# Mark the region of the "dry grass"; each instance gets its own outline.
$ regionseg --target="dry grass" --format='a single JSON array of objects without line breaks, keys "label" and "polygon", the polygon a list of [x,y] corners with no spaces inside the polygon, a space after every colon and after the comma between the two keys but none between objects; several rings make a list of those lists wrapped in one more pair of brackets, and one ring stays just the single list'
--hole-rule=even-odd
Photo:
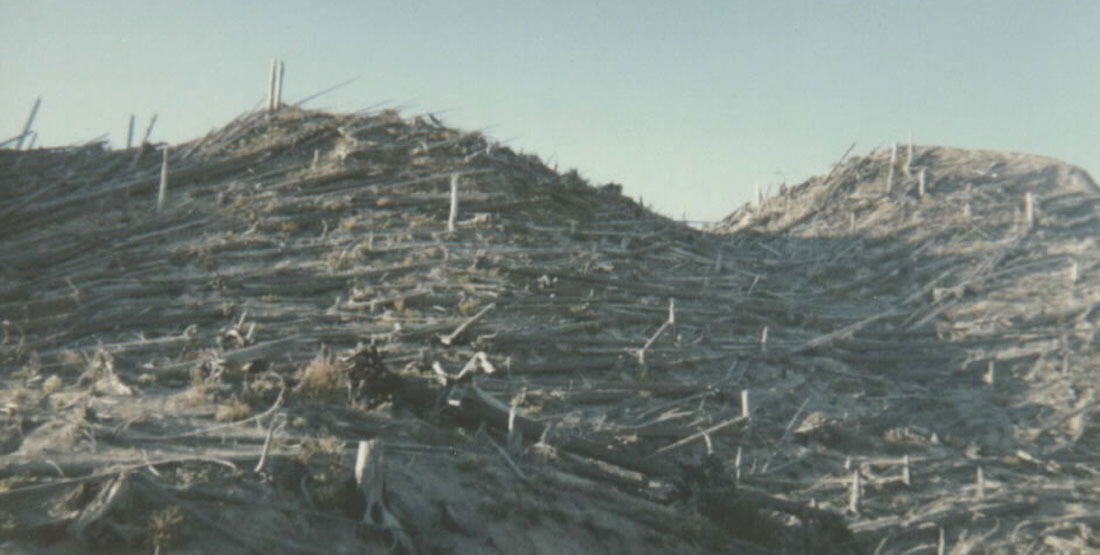
[{"label": "dry grass", "polygon": [[347,250],[336,249],[327,254],[324,259],[326,264],[331,271],[338,271],[348,269],[353,265],[355,255]]},{"label": "dry grass", "polygon": [[319,354],[314,360],[300,369],[297,375],[298,383],[295,392],[307,398],[332,401],[341,399],[346,390],[347,377],[344,368],[332,355]]},{"label": "dry grass", "polygon": [[192,407],[201,407],[207,404],[209,388],[205,383],[199,382],[193,384],[186,390],[179,395],[179,399],[185,406]]},{"label": "dry grass", "polygon": [[60,390],[63,384],[61,379],[56,375],[51,375],[42,383],[42,391],[46,394],[50,394],[55,393]]},{"label": "dry grass", "polygon": [[215,420],[220,421],[234,421],[244,419],[251,415],[252,411],[250,405],[237,398],[232,398],[218,405],[215,412]]},{"label": "dry grass", "polygon": [[457,308],[459,313],[465,316],[471,316],[477,313],[481,308],[481,303],[477,299],[469,298],[459,303]]},{"label": "dry grass", "polygon": [[0,493],[7,492],[24,486],[34,481],[34,477],[18,474],[0,479]]},{"label": "dry grass", "polygon": [[148,526],[149,540],[153,547],[155,553],[161,553],[167,548],[178,542],[182,535],[182,530],[185,523],[185,518],[182,511],[178,506],[173,505],[150,514]]},{"label": "dry grass", "polygon": [[307,464],[317,456],[331,456],[339,459],[344,453],[345,442],[337,436],[323,432],[315,439],[306,437],[299,446],[299,450],[294,457],[300,463]]},{"label": "dry grass", "polygon": [[321,208],[326,211],[334,212],[348,209],[352,207],[352,202],[350,196],[338,199],[326,200],[321,204]]},{"label": "dry grass", "polygon": [[83,368],[87,363],[86,357],[80,353],[73,350],[65,350],[59,354],[59,360],[64,368],[72,370],[71,369]]}]

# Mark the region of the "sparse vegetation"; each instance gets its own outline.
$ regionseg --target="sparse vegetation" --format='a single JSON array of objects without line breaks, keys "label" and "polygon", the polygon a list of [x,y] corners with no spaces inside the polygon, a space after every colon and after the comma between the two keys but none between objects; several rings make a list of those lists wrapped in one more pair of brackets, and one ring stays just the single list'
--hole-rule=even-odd
[{"label": "sparse vegetation", "polygon": [[[711,233],[700,233],[588,186],[576,172],[561,177],[533,158],[468,138],[432,124],[379,115],[331,115],[288,108],[247,118],[188,147],[188,178],[176,181],[189,208],[145,219],[149,199],[123,187],[156,169],[145,159],[129,174],[120,152],[0,151],[18,177],[0,176],[0,204],[22,207],[0,219],[4,255],[0,360],[12,372],[0,372],[0,467],[31,470],[0,480],[0,490],[47,483],[51,489],[27,489],[18,507],[39,522],[57,522],[52,495],[76,518],[109,492],[98,475],[134,467],[131,499],[116,499],[104,520],[137,538],[147,528],[154,550],[203,549],[206,519],[185,522],[198,508],[226,525],[216,540],[254,546],[252,528],[314,551],[362,552],[353,530],[360,493],[349,483],[355,440],[382,440],[387,493],[401,501],[408,532],[452,542],[438,552],[472,552],[471,543],[523,537],[537,546],[548,529],[575,551],[729,551],[731,534],[777,552],[801,552],[775,537],[814,538],[814,547],[829,546],[818,517],[842,509],[853,472],[864,480],[857,536],[867,550],[904,553],[934,544],[937,525],[948,521],[946,544],[968,546],[957,530],[989,532],[990,550],[1009,552],[1058,536],[1065,551],[1091,546],[1090,535],[1059,524],[1100,508],[1086,496],[1088,473],[1080,468],[1097,444],[1094,332],[1098,258],[1093,187],[1059,181],[1074,171],[1049,161],[942,150],[921,153],[933,187],[919,201],[896,171],[892,197],[882,194],[883,156],[853,158],[830,173],[730,217]],[[783,531],[753,536],[721,517],[724,500],[702,497],[737,471],[758,495],[785,502],[752,525]],[[444,191],[451,172],[478,171],[462,188],[461,233],[446,234]],[[503,423],[512,399],[535,436],[511,442]],[[1020,193],[1041,194],[1035,226],[1020,228]],[[349,387],[383,393],[349,409]],[[343,511],[349,520],[325,518],[322,526],[297,526],[299,520]],[[278,155],[242,158],[234,144],[255,152],[276,144]],[[753,411],[739,417],[741,389],[752,392]],[[57,477],[90,476],[79,489]],[[267,436],[265,465],[252,466]],[[378,346],[373,359],[355,344]],[[957,220],[964,201],[975,212]],[[491,302],[498,307],[470,323]],[[80,235],[94,248],[75,248]],[[653,335],[664,320],[670,333]]]},{"label": "sparse vegetation", "polygon": [[65,350],[60,353],[59,357],[59,361],[65,369],[70,370],[83,367],[87,362],[85,356],[74,350]]},{"label": "sparse vegetation", "polygon": [[22,487],[30,483],[33,483],[33,477],[18,474],[16,475],[0,478],[0,492],[7,492],[17,488]]},{"label": "sparse vegetation", "polygon": [[149,541],[157,554],[161,553],[166,549],[177,544],[183,535],[183,530],[186,521],[182,510],[177,505],[173,505],[150,514],[148,524],[148,535]]},{"label": "sparse vegetation", "polygon": [[55,393],[60,390],[63,384],[61,379],[56,375],[52,375],[42,382],[42,391],[46,394],[50,394]]},{"label": "sparse vegetation", "polygon": [[335,212],[347,209],[352,205],[350,198],[343,198],[339,199],[323,200],[321,207],[323,211]]},{"label": "sparse vegetation", "polygon": [[334,356],[326,354],[318,354],[316,358],[298,371],[296,393],[310,399],[330,401],[336,401],[346,396],[347,386],[347,376],[344,368]]},{"label": "sparse vegetation", "polygon": [[186,390],[179,394],[179,399],[184,406],[194,408],[202,407],[206,405],[209,399],[210,391],[210,386],[201,368],[195,368],[191,374],[191,385]]},{"label": "sparse vegetation", "polygon": [[345,442],[338,437],[326,432],[322,432],[315,438],[308,437],[303,440],[295,456],[296,459],[303,464],[308,464],[316,457],[320,456],[331,457],[339,457],[344,454]]},{"label": "sparse vegetation", "polygon": [[460,302],[457,307],[459,314],[466,316],[471,316],[477,313],[481,308],[481,303],[479,300],[472,298],[467,298]]},{"label": "sparse vegetation", "polygon": [[348,249],[337,249],[328,253],[325,257],[325,262],[328,268],[332,271],[340,271],[345,270],[351,267],[355,260],[355,255]]},{"label": "sparse vegetation", "polygon": [[215,412],[215,420],[220,421],[234,421],[246,418],[251,414],[252,410],[250,405],[236,398],[232,398],[218,405]]}]

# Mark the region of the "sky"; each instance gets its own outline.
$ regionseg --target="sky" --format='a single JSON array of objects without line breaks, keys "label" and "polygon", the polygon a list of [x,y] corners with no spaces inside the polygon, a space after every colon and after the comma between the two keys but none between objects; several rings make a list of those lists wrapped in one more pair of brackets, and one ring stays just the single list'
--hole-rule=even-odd
[{"label": "sky", "polygon": [[648,1],[357,0],[314,2],[279,0],[138,0],[0,0],[0,140],[19,134],[36,98],[44,99],[34,126],[41,146],[71,145],[108,133],[113,146],[124,146],[129,116],[135,114],[141,127],[158,113],[151,140],[175,143],[193,139],[260,105],[266,93],[270,59],[285,60],[284,100],[295,101],[354,77],[351,84],[309,102],[306,107],[339,111],[391,106],[408,115],[433,112],[451,126],[478,130],[518,151],[534,153],[561,170],[575,168],[596,185],[613,181],[663,214],[700,221],[716,221],[755,196],[755,188],[797,183],[828,170],[854,142],[858,154],[898,141],[1027,152],[1060,158],[1096,174],[1100,171],[1100,2],[1089,0]]}]

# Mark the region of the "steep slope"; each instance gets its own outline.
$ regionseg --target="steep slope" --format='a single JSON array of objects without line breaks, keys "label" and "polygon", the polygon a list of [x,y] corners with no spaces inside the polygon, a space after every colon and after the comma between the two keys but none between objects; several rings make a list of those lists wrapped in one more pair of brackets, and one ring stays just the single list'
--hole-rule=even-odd
[{"label": "steep slope", "polygon": [[[764,265],[752,246],[735,246],[646,212],[609,185],[599,189],[473,134],[446,128],[430,117],[403,119],[394,113],[337,115],[284,109],[274,114],[249,114],[200,140],[171,147],[164,159],[147,149],[113,152],[99,148],[0,153],[2,206],[0,237],[4,435],[0,471],[7,551],[86,548],[288,552],[405,551],[428,552],[694,552],[828,549],[842,554],[857,549],[838,515],[735,483],[741,441],[751,442],[745,465],[780,435],[790,414],[766,392],[753,393],[754,411],[740,401],[749,367],[764,359],[759,336],[767,321],[789,318],[791,302],[755,284]],[[352,473],[361,444],[380,458],[366,457],[358,491]],[[163,210],[155,209],[163,159],[168,170]],[[752,371],[754,383],[766,383],[777,370],[770,365]],[[452,182],[460,202],[450,230]]]},{"label": "steep slope", "polygon": [[[449,129],[430,116],[405,119],[392,112],[336,115],[285,108],[274,114],[248,114],[199,140],[168,148],[164,209],[155,208],[163,158],[151,149],[0,151],[0,514],[3,551],[64,552],[95,547],[116,551],[273,552],[899,552],[944,549],[1080,551],[1096,547],[1097,477],[1092,307],[1097,297],[1096,186],[1083,171],[1038,157],[932,147],[861,157],[699,232],[647,212],[610,185],[595,187],[473,133]],[[452,183],[459,197],[452,230]]]},{"label": "steep slope", "polygon": [[[1083,551],[1096,548],[1098,451],[1097,351],[1093,341],[1098,322],[1100,189],[1081,169],[1036,156],[936,147],[916,147],[913,152],[879,152],[838,164],[832,172],[729,215],[716,229],[735,238],[753,235],[804,266],[797,273],[770,274],[771,279],[804,282],[804,289],[831,297],[834,306],[852,306],[851,325],[829,342],[813,345],[829,365],[853,377],[854,395],[838,396],[832,379],[807,408],[825,407],[817,421],[843,420],[860,431],[862,447],[837,450],[860,469],[864,485],[863,516],[852,527],[864,541],[880,538],[887,553],[935,542],[941,528],[948,547],[994,551]],[[804,476],[820,468],[812,455],[801,461]],[[905,462],[909,466],[908,484],[899,483]],[[803,484],[804,495],[814,491],[821,482]]]}]

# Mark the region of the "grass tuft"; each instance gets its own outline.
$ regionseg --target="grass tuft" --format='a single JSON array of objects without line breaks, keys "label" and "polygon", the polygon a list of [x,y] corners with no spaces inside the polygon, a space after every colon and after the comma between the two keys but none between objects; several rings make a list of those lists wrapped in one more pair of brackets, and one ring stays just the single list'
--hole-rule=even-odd
[{"label": "grass tuft", "polygon": [[459,303],[457,309],[460,314],[466,316],[471,316],[477,313],[481,308],[481,303],[477,299],[469,298]]},{"label": "grass tuft", "polygon": [[217,406],[215,413],[215,420],[224,422],[241,420],[250,416],[252,411],[250,405],[237,398],[232,398]]},{"label": "grass tuft", "polygon": [[335,357],[320,353],[314,360],[300,369],[297,375],[298,383],[295,392],[307,398],[332,401],[340,399],[346,391],[347,378],[345,370]]},{"label": "grass tuft", "polygon": [[61,379],[56,375],[51,375],[42,383],[42,390],[46,395],[54,393],[60,390],[63,384]]},{"label": "grass tuft", "polygon": [[185,523],[185,518],[181,509],[175,504],[164,509],[151,513],[149,519],[149,540],[153,547],[155,553],[160,553],[178,542],[182,536],[182,529]]}]

